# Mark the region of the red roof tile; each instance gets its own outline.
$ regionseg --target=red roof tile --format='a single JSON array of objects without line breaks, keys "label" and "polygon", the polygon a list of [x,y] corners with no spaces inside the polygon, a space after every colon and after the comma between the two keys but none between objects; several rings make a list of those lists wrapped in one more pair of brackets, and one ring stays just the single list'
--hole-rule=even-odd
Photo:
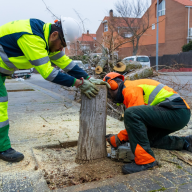
[{"label": "red roof tile", "polygon": [[175,1],[186,6],[192,6],[192,1],[190,0],[173,0]]},{"label": "red roof tile", "polygon": [[82,34],[82,37],[78,38],[79,41],[94,41],[94,36],[96,39],[96,34]]}]

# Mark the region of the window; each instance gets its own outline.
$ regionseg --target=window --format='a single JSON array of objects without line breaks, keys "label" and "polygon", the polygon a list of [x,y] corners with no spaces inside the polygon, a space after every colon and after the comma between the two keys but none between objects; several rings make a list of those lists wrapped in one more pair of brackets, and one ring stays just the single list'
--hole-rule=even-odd
[{"label": "window", "polygon": [[155,24],[152,24],[152,30],[155,30]]},{"label": "window", "polygon": [[124,59],[127,61],[134,61],[134,58],[126,58],[128,59]]},{"label": "window", "polygon": [[165,15],[165,0],[163,0],[159,3],[159,7],[158,12],[159,16],[161,16]]},{"label": "window", "polygon": [[136,61],[141,62],[149,62],[149,58],[147,57],[137,57]]},{"label": "window", "polygon": [[93,37],[94,40],[96,40],[96,37]]},{"label": "window", "polygon": [[131,38],[133,36],[132,33],[128,32],[130,33],[125,33],[124,36],[126,38]]},{"label": "window", "polygon": [[107,32],[108,30],[108,24],[106,23],[104,23],[104,32]]}]

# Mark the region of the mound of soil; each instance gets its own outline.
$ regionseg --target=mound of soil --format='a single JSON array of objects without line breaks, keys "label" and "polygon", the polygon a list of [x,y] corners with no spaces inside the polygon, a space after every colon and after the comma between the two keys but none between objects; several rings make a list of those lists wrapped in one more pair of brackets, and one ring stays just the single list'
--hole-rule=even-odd
[{"label": "mound of soil", "polygon": [[61,148],[57,148],[47,149],[48,148],[40,149],[34,149],[34,151],[37,161],[44,173],[44,176],[50,189],[62,188],[70,186],[94,181],[103,180],[114,177],[118,175],[122,175],[121,167],[125,163],[113,161],[111,159],[105,158],[101,160],[96,160],[93,162],[86,164],[76,164],[75,161],[77,147],[72,147],[65,149]]}]

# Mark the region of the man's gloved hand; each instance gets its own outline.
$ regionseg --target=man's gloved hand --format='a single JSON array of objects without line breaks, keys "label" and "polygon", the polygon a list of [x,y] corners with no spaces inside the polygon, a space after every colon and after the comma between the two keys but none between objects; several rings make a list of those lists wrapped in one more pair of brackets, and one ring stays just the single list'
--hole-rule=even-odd
[{"label": "man's gloved hand", "polygon": [[88,80],[83,80],[85,79],[81,78],[81,81],[79,85],[77,85],[77,88],[80,88],[83,93],[90,99],[92,98],[90,97],[95,97],[99,90],[97,89],[95,85]]},{"label": "man's gloved hand", "polygon": [[105,136],[106,140],[112,147],[117,148],[118,146],[122,144],[117,135],[118,134],[113,135],[115,134],[109,134]]},{"label": "man's gloved hand", "polygon": [[91,77],[87,80],[91,81],[91,83],[98,85],[105,85],[109,88],[111,88],[109,84],[106,82],[100,79],[95,79],[92,77]]}]

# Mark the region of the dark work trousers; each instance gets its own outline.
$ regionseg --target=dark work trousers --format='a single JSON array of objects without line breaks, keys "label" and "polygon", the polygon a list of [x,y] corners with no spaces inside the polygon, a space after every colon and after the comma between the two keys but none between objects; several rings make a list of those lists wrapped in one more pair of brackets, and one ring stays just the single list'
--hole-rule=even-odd
[{"label": "dark work trousers", "polygon": [[148,154],[154,157],[154,154],[150,147],[171,150],[182,150],[184,145],[185,139],[182,137],[172,136],[168,136],[168,134],[172,133],[181,129],[186,126],[190,119],[191,113],[189,109],[171,109],[157,106],[144,105],[140,106],[136,106],[125,109],[124,119],[125,127],[128,133],[130,145],[133,153],[135,154],[136,147],[138,143]]}]

